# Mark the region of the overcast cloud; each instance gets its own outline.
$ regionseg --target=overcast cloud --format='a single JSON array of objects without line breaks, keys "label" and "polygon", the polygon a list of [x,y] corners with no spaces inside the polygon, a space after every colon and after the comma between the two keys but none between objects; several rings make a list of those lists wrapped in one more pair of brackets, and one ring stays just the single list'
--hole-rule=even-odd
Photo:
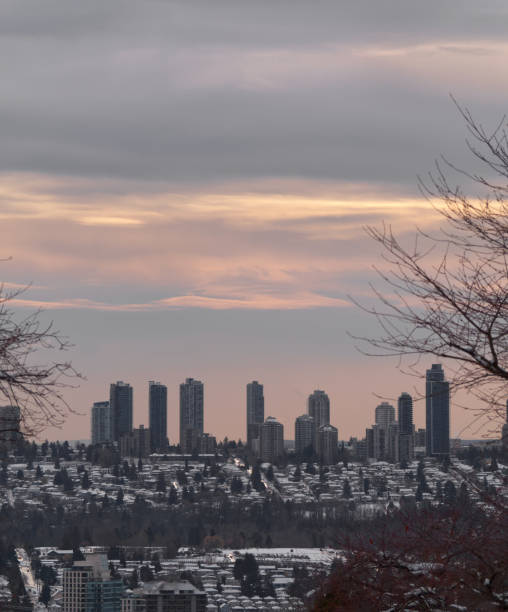
[{"label": "overcast cloud", "polygon": [[[360,432],[370,422],[375,391],[397,394],[405,384],[385,365],[371,364],[358,356],[346,332],[356,329],[372,330],[374,324],[349,306],[348,293],[369,299],[368,282],[375,278],[371,263],[380,259],[375,246],[365,238],[362,226],[388,221],[409,240],[415,224],[436,227],[436,216],[416,188],[416,174],[425,174],[441,152],[467,168],[464,125],[449,96],[450,92],[488,127],[494,127],[507,109],[508,5],[505,1],[259,1],[37,1],[0,0],[0,215],[3,255],[14,259],[4,266],[4,278],[11,283],[34,282],[34,287],[17,301],[22,308],[44,306],[76,343],[78,365],[90,379],[70,399],[86,416],[69,420],[66,435],[85,438],[91,401],[101,399],[110,380],[126,377],[139,388],[156,376],[174,386],[185,376],[208,377],[207,418],[219,435],[241,435],[244,419],[223,419],[223,379],[228,378],[229,400],[243,414],[244,384],[255,376],[267,382],[276,414],[288,425],[304,407],[304,398],[318,385],[332,395],[341,437]],[[137,420],[146,422],[144,400],[137,404]],[[356,409],[346,417],[340,411],[341,400]],[[369,383],[358,390],[358,382],[370,366]]]}]

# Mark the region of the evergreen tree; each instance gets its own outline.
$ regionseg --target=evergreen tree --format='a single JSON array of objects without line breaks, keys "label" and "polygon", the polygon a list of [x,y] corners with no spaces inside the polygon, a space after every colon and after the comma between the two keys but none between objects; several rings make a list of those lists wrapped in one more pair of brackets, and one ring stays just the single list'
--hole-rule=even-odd
[{"label": "evergreen tree", "polygon": [[243,487],[242,480],[238,477],[236,476],[232,478],[231,485],[231,493],[235,494],[239,494],[242,493]]},{"label": "evergreen tree", "polygon": [[116,503],[117,506],[123,505],[124,501],[124,493],[122,488],[119,488],[117,492]]},{"label": "evergreen tree", "polygon": [[348,499],[352,497],[352,492],[350,484],[348,479],[347,478],[344,482],[343,489],[343,495],[342,493],[343,498],[344,498]]},{"label": "evergreen tree", "polygon": [[128,584],[129,588],[133,590],[134,589],[138,588],[139,584],[138,573],[136,569],[133,569],[133,570],[129,579]]},{"label": "evergreen tree", "polygon": [[169,490],[168,499],[168,503],[169,505],[173,505],[178,503],[178,496],[176,488],[172,485],[171,485]]},{"label": "evergreen tree", "polygon": [[47,582],[43,582],[43,584],[39,597],[39,602],[46,606],[48,605],[51,599],[51,591],[50,586]]},{"label": "evergreen tree", "polygon": [[445,503],[449,505],[454,505],[457,500],[457,493],[456,488],[453,482],[449,480],[447,480],[444,485],[443,496]]},{"label": "evergreen tree", "polygon": [[89,478],[88,471],[85,470],[83,474],[83,477],[81,483],[81,488],[86,490],[90,488],[91,482]]},{"label": "evergreen tree", "polygon": [[140,577],[141,581],[146,582],[150,582],[154,580],[154,575],[149,565],[142,565],[140,569]]},{"label": "evergreen tree", "polygon": [[156,491],[161,493],[166,492],[166,483],[164,474],[161,470],[159,473],[156,485]]}]

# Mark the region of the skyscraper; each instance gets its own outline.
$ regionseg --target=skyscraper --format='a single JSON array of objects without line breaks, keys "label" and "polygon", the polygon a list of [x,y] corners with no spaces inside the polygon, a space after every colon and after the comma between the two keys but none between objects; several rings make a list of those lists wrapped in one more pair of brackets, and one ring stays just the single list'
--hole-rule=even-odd
[{"label": "skyscraper", "polygon": [[316,390],[308,397],[308,414],[314,419],[314,429],[313,444],[315,452],[319,455],[319,437],[318,433],[320,428],[324,425],[330,424],[330,401],[328,395],[322,390]]},{"label": "skyscraper", "polygon": [[250,449],[252,446],[252,440],[260,438],[260,428],[264,421],[264,404],[263,385],[257,381],[253,381],[247,384],[247,443]]},{"label": "skyscraper", "polygon": [[392,405],[387,402],[383,402],[377,406],[375,410],[375,423],[380,426],[383,430],[388,431],[389,425],[395,421],[395,409]]},{"label": "skyscraper", "polygon": [[413,459],[414,455],[414,436],[413,413],[413,399],[408,393],[404,392],[398,397],[398,412],[399,434],[399,461],[409,461]]},{"label": "skyscraper", "polygon": [[297,455],[301,455],[306,452],[312,453],[313,450],[314,422],[313,418],[307,413],[296,418],[295,423],[295,451]]},{"label": "skyscraper", "polygon": [[274,417],[269,416],[261,427],[260,444],[261,457],[262,461],[272,463],[284,454],[283,425],[277,421]]},{"label": "skyscraper", "polygon": [[323,465],[331,465],[337,463],[338,453],[338,429],[329,424],[321,427],[318,433],[319,437],[320,461]]},{"label": "skyscraper", "polygon": [[133,389],[129,384],[122,381],[118,381],[110,385],[110,435],[112,440],[119,441],[121,436],[132,431],[133,423]]},{"label": "skyscraper", "polygon": [[185,382],[180,385],[180,444],[182,453],[192,453],[195,449],[198,450],[198,439],[203,433],[204,411],[204,388],[202,382],[188,377]]},{"label": "skyscraper", "polygon": [[168,444],[167,435],[167,387],[159,382],[149,381],[149,423],[151,447],[152,452],[162,451],[165,450]]},{"label": "skyscraper", "polygon": [[91,414],[91,442],[93,445],[103,443],[111,440],[111,434],[110,427],[111,423],[110,406],[109,401],[94,402]]},{"label": "skyscraper", "polygon": [[449,384],[445,379],[444,373],[441,364],[432,364],[431,368],[426,371],[426,451],[428,456],[442,456],[449,455],[450,447],[450,401]]}]

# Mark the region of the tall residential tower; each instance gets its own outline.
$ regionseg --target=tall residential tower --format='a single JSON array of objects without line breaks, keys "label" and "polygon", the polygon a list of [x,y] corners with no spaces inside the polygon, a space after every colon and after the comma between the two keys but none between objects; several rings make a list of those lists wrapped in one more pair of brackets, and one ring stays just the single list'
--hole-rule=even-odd
[{"label": "tall residential tower", "polygon": [[149,421],[151,452],[164,451],[168,445],[167,432],[167,387],[159,382],[149,381]]},{"label": "tall residential tower", "polygon": [[449,384],[445,379],[443,369],[441,364],[432,364],[431,368],[426,371],[426,450],[427,456],[441,456],[449,455],[450,449],[450,399]]},{"label": "tall residential tower", "polygon": [[130,384],[121,381],[110,384],[110,435],[112,440],[119,441],[122,435],[126,434],[131,432],[133,427],[133,390]]},{"label": "tall residential tower", "polygon": [[247,407],[247,444],[252,450],[252,441],[260,438],[260,428],[264,421],[264,402],[263,385],[257,381],[253,381],[247,384]]},{"label": "tall residential tower", "polygon": [[203,434],[204,412],[204,387],[202,382],[188,377],[185,382],[180,385],[180,442],[181,452],[186,454],[198,449],[198,439]]}]

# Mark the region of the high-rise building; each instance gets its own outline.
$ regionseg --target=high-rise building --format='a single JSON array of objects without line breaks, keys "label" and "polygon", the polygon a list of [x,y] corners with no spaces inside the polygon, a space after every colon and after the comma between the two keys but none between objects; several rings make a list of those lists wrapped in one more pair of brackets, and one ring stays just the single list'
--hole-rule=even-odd
[{"label": "high-rise building", "polygon": [[330,401],[328,395],[322,390],[316,390],[308,397],[308,414],[314,419],[314,432],[313,441],[314,451],[319,455],[319,437],[318,433],[320,428],[324,425],[330,424]]},{"label": "high-rise building", "polygon": [[4,447],[8,448],[18,441],[22,435],[20,432],[21,415],[19,406],[8,405],[0,406],[0,444]]},{"label": "high-rise building", "polygon": [[63,595],[62,593],[63,612],[91,612],[100,610],[102,612],[121,612],[121,599],[124,594],[125,588],[121,579],[111,579],[107,555],[100,553],[87,553],[83,561],[74,561],[72,568],[64,568],[62,577]]},{"label": "high-rise building", "polygon": [[397,421],[393,421],[388,425],[388,429],[385,432],[386,459],[391,462],[395,463],[399,462],[400,458],[399,433],[399,425]]},{"label": "high-rise building", "polygon": [[449,455],[450,449],[450,397],[449,384],[445,379],[444,372],[441,364],[432,364],[431,368],[427,370],[426,375],[426,452],[427,456],[442,456]]},{"label": "high-rise building", "polygon": [[329,424],[321,427],[318,432],[319,438],[320,460],[323,465],[331,465],[337,463],[338,455],[338,429]]},{"label": "high-rise building", "polygon": [[111,440],[111,434],[110,427],[111,423],[110,406],[109,401],[103,401],[99,402],[94,402],[91,413],[91,443],[94,445],[103,443]]},{"label": "high-rise building", "polygon": [[133,423],[133,390],[130,384],[121,381],[110,384],[110,431],[111,439],[118,442],[121,436],[132,431]]},{"label": "high-rise building", "polygon": [[399,435],[399,461],[404,462],[411,461],[414,457],[414,435],[413,412],[413,399],[408,393],[404,392],[398,397],[398,413]]},{"label": "high-rise building", "polygon": [[260,428],[264,421],[264,402],[263,385],[257,381],[253,381],[247,384],[247,416],[247,444],[251,450],[253,446],[252,441],[260,438]]},{"label": "high-rise building", "polygon": [[372,428],[373,434],[373,457],[377,460],[386,460],[387,450],[387,444],[388,430],[384,428],[379,424],[375,424]]},{"label": "high-rise building", "polygon": [[159,382],[149,381],[149,423],[151,447],[152,452],[164,451],[168,447],[167,430],[167,387]]},{"label": "high-rise building", "polygon": [[199,451],[198,446],[198,438],[203,434],[204,412],[204,387],[202,382],[188,377],[185,382],[180,385],[180,442],[181,452],[186,454],[195,451]]},{"label": "high-rise building", "polygon": [[203,433],[198,439],[198,449],[200,454],[215,454],[217,445],[216,437],[208,433]]},{"label": "high-rise building", "polygon": [[151,433],[150,429],[145,429],[143,425],[140,425],[140,427],[132,430],[132,431],[121,436],[119,443],[120,453],[122,457],[130,456],[131,457],[146,457],[150,454],[151,448]]},{"label": "high-rise building", "polygon": [[296,454],[301,456],[302,454],[307,453],[312,454],[313,450],[314,422],[313,418],[307,413],[296,418],[295,423],[295,450]]},{"label": "high-rise building", "polygon": [[373,428],[367,428],[366,431],[365,441],[366,443],[366,457],[369,458],[373,458],[375,457],[374,452],[374,432]]},{"label": "high-rise building", "polygon": [[392,405],[387,402],[383,402],[377,406],[375,410],[375,423],[387,432],[389,425],[395,421],[395,409]]},{"label": "high-rise building", "polygon": [[261,427],[260,444],[261,461],[272,463],[282,456],[284,453],[284,448],[283,425],[277,421],[274,417],[269,416],[265,421]]}]

